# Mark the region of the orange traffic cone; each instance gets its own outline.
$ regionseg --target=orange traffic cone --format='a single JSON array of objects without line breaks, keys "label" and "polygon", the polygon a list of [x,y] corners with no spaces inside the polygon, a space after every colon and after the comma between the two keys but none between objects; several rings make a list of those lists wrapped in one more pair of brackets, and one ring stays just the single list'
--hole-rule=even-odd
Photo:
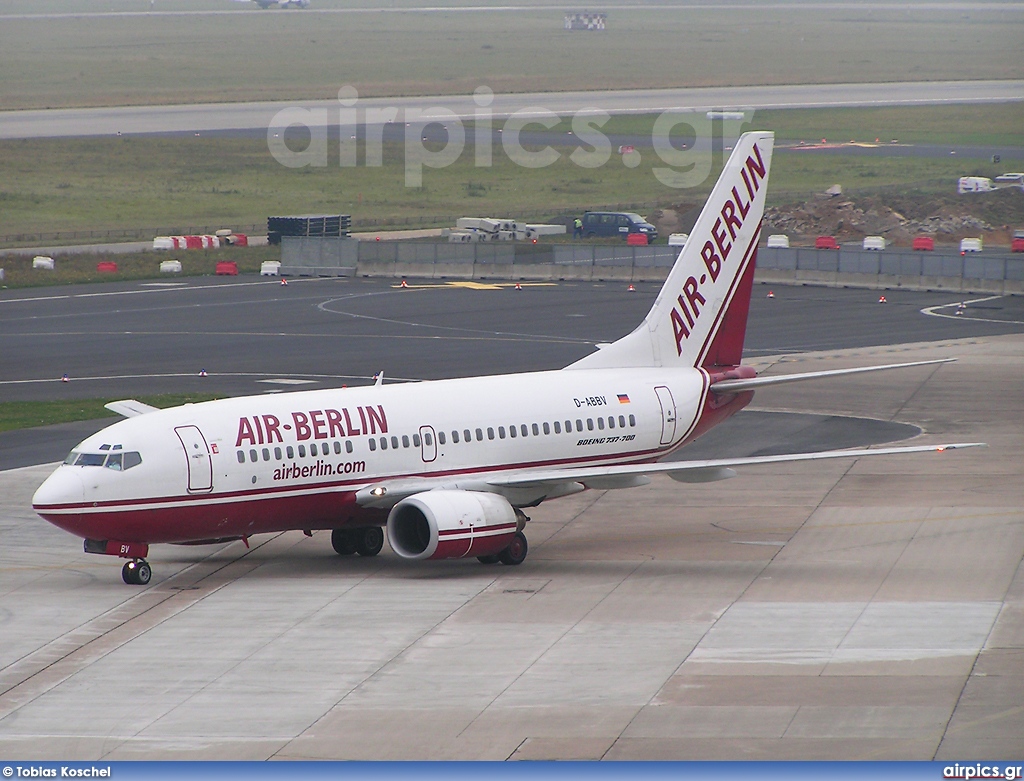
[{"label": "orange traffic cone", "polygon": [[775,297],[773,291],[770,290],[767,295],[767,298],[772,299]]},{"label": "orange traffic cone", "polygon": [[883,295],[879,297],[878,303],[887,303],[886,297]]},{"label": "orange traffic cone", "polygon": [[514,288],[515,290],[520,291],[522,290],[522,285],[518,282],[516,282]]},{"label": "orange traffic cone", "polygon": [[286,278],[282,278],[280,284],[283,286],[287,286],[288,284],[288,282]]},{"label": "orange traffic cone", "polygon": [[409,287],[406,280],[403,278],[399,287],[402,288],[407,288]]},{"label": "orange traffic cone", "polygon": [[627,287],[627,292],[636,292],[636,290],[633,284],[632,283]]},{"label": "orange traffic cone", "polygon": [[201,377],[205,377],[207,376],[207,372],[205,369],[201,369],[199,373],[200,378]]},{"label": "orange traffic cone", "polygon": [[66,373],[62,375],[61,382],[62,382],[66,383],[70,381],[69,377],[70,376]]}]

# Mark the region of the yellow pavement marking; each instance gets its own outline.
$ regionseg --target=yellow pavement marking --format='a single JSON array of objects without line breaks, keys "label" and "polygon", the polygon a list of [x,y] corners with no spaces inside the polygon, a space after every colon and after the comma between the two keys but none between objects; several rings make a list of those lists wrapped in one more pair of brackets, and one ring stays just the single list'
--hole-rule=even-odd
[{"label": "yellow pavement marking", "polygon": [[[452,281],[441,283],[415,284],[404,284],[405,289],[434,289],[457,288],[476,290],[497,290],[514,287],[518,284],[521,287],[550,286],[555,286],[559,283],[551,282],[524,282],[484,283],[472,281]],[[404,288],[400,282],[390,287],[396,288]]]}]

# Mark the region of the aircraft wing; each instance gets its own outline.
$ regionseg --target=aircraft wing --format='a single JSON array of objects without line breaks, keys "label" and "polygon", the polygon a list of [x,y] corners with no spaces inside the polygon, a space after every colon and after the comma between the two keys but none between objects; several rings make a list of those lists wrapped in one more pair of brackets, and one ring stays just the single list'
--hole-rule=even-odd
[{"label": "aircraft wing", "polygon": [[128,418],[153,412],[158,410],[159,408],[131,399],[125,400],[115,401],[105,404],[104,407],[116,413]]},{"label": "aircraft wing", "polygon": [[933,360],[824,371],[762,377],[747,379],[728,379],[713,383],[711,389],[720,393],[731,393],[754,390],[773,385],[813,379],[901,368],[953,362],[955,358]]},{"label": "aircraft wing", "polygon": [[356,500],[360,506],[389,508],[413,494],[436,489],[456,489],[502,493],[516,489],[550,489],[555,496],[573,492],[561,489],[573,485],[596,489],[626,488],[647,484],[651,475],[664,474],[679,482],[692,483],[712,482],[736,476],[735,467],[791,462],[935,452],[976,447],[987,447],[987,443],[952,443],[947,444],[868,449],[853,449],[791,454],[691,461],[676,461],[560,469],[517,470],[512,472],[476,475],[473,479],[429,478],[414,478],[380,481],[357,491]]}]

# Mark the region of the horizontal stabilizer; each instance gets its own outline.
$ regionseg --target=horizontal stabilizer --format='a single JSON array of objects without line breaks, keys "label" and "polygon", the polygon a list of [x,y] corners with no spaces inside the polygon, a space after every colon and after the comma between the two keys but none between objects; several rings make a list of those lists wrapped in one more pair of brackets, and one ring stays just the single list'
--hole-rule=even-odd
[{"label": "horizontal stabilizer", "polygon": [[131,399],[127,400],[114,401],[104,405],[106,409],[129,418],[157,411],[159,408]]},{"label": "horizontal stabilizer", "polygon": [[735,393],[755,390],[769,386],[807,380],[869,372],[953,362],[956,358],[947,358],[934,360],[834,370],[744,379],[729,379],[716,382],[711,385],[712,390],[719,393]]}]

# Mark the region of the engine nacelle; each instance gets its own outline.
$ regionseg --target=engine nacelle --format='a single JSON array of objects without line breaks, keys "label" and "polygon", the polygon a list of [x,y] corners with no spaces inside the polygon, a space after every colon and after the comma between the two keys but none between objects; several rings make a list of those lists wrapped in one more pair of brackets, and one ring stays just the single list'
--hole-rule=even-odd
[{"label": "engine nacelle", "polygon": [[390,512],[387,523],[387,533],[390,546],[398,555],[408,559],[439,559],[494,555],[506,549],[518,529],[515,511],[506,499],[496,494],[459,490],[432,490],[413,495],[397,503]]}]

